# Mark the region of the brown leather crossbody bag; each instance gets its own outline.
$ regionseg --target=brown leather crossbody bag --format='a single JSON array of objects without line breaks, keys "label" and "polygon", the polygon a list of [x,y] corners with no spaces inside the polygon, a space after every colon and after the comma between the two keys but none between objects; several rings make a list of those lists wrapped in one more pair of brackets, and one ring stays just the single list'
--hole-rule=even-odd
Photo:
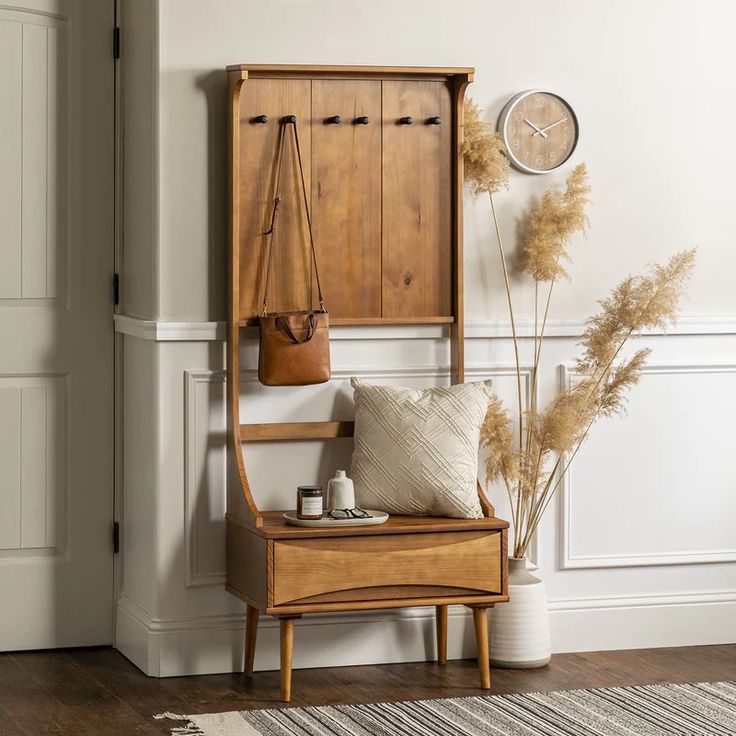
[{"label": "brown leather crossbody bag", "polygon": [[[320,282],[296,121],[295,117],[285,118],[281,125],[277,155],[275,196],[270,227],[265,234],[267,241],[267,264],[261,315],[260,319],[259,370],[259,382],[269,386],[289,386],[319,384],[328,381],[330,376],[329,319],[324,303]],[[280,183],[285,141],[289,129],[293,130],[294,142],[301,182],[301,187],[309,234],[311,253],[320,306],[319,310],[312,310],[311,279],[310,286],[309,309],[303,311],[268,313],[268,298],[273,252],[273,242],[280,204]]]}]

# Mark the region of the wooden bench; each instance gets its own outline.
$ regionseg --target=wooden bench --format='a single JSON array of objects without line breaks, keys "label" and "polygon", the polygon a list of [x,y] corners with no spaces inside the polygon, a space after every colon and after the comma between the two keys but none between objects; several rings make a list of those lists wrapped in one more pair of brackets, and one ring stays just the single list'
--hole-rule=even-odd
[{"label": "wooden bench", "polygon": [[[490,688],[487,608],[507,599],[507,522],[496,518],[493,507],[478,485],[484,518],[474,520],[394,516],[384,525],[355,528],[299,528],[286,525],[279,511],[261,511],[251,492],[242,451],[243,443],[300,440],[350,440],[354,424],[347,421],[240,424],[240,329],[258,324],[265,274],[263,239],[274,198],[274,159],[280,123],[287,116],[297,117],[305,160],[322,285],[332,325],[435,325],[450,328],[451,381],[464,381],[462,198],[463,194],[462,127],[464,92],[474,75],[471,68],[363,67],[236,65],[228,68],[229,174],[230,218],[228,359],[229,439],[243,494],[229,494],[227,522],[227,589],[247,604],[245,674],[251,675],[260,612],[280,619],[282,699],[290,700],[294,619],[306,614],[424,606],[436,608],[438,661],[446,663],[448,605],[461,604],[473,609],[481,687]],[[273,311],[303,309],[311,298],[313,275],[303,265],[304,224],[291,204],[299,196],[295,182],[283,182],[280,249],[274,253]],[[339,114],[344,122],[331,124]]]},{"label": "wooden bench", "polygon": [[[306,614],[422,606],[436,607],[437,659],[440,664],[446,663],[448,605],[461,604],[473,609],[481,687],[490,688],[487,610],[493,604],[507,600],[507,522],[490,516],[475,520],[429,517],[391,516],[385,524],[371,527],[303,528],[286,524],[280,511],[260,512],[252,524],[228,513],[227,522],[227,590],[247,603],[244,672],[252,676],[259,612],[279,618],[281,631],[281,699],[290,701],[294,620]],[[313,422],[240,425],[241,440],[248,442],[352,438],[353,422]]]}]

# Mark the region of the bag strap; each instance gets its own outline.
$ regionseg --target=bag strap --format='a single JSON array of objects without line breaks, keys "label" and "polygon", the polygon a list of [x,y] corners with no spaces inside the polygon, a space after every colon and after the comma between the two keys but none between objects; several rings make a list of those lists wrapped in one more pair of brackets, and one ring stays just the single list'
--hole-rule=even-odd
[{"label": "bag strap", "polygon": [[[270,227],[264,234],[267,239],[267,266],[262,305],[261,317],[268,314],[267,306],[273,251],[273,241],[277,217],[281,201],[279,194],[281,181],[281,175],[287,127],[292,126],[300,176],[304,207],[309,233],[311,255],[313,261],[319,299],[320,311],[326,312],[320,281],[306,187],[300,146],[295,116],[289,116],[281,121],[277,151],[277,167],[275,187],[275,196],[272,213]],[[311,310],[312,298],[312,287],[310,278],[310,292],[309,307]]]},{"label": "bag strap", "polygon": [[313,337],[316,327],[316,319],[313,313],[309,313],[306,320],[307,330],[305,337],[301,339],[295,335],[286,317],[282,315],[276,316],[275,325],[280,332],[284,333],[289,341],[294,344],[301,344],[309,342]]}]

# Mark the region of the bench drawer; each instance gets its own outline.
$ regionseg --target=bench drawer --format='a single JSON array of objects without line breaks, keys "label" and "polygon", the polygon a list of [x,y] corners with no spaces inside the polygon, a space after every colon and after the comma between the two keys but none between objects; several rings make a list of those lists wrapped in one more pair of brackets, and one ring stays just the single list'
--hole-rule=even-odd
[{"label": "bench drawer", "polygon": [[502,592],[501,532],[469,531],[376,536],[320,538],[297,540],[276,540],[273,544],[273,592],[272,605],[417,598],[498,594]]}]

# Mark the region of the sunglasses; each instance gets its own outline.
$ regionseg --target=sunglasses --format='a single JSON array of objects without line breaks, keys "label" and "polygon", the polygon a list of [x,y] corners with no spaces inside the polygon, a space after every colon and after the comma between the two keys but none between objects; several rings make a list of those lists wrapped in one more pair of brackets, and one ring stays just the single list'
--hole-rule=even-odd
[{"label": "sunglasses", "polygon": [[334,509],[328,512],[328,517],[336,520],[351,519],[358,519],[373,518],[371,514],[364,510],[356,507],[352,509]]}]

